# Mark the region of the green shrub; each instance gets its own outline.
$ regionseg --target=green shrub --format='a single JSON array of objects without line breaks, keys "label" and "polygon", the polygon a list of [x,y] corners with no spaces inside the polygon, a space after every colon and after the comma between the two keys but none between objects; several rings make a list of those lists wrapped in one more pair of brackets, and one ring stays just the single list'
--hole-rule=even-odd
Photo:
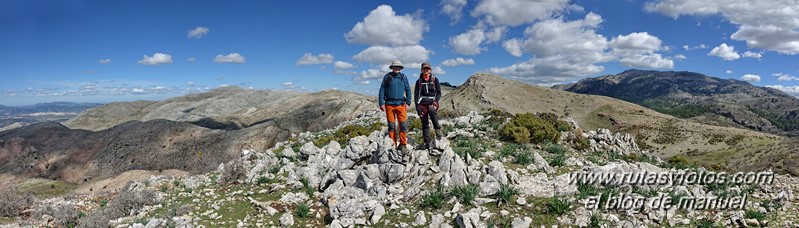
[{"label": "green shrub", "polygon": [[301,218],[308,218],[310,215],[310,209],[309,205],[305,204],[306,203],[302,203],[297,205],[296,212],[297,216]]},{"label": "green shrub", "polygon": [[455,186],[450,190],[451,194],[459,199],[461,203],[465,204],[466,205],[472,205],[474,200],[475,200],[478,195],[480,191],[480,189],[478,185],[474,184],[468,184],[466,185],[459,186]]},{"label": "green shrub", "polygon": [[506,203],[511,203],[513,199],[513,197],[517,195],[519,192],[519,190],[510,185],[502,184],[498,193],[497,192],[498,200],[499,201]]},{"label": "green shrub", "polygon": [[550,166],[555,167],[565,166],[565,161],[567,157],[565,154],[557,154],[550,158],[549,162],[548,162]]},{"label": "green shrub", "polygon": [[458,136],[454,141],[454,145],[452,148],[454,152],[463,158],[468,154],[473,158],[478,158],[482,157],[484,149],[481,144],[475,139],[462,136]]},{"label": "green shrub", "polygon": [[244,166],[241,160],[235,159],[225,164],[224,168],[219,178],[216,182],[223,185],[228,184],[235,184],[239,180],[243,178],[247,175],[248,170]]},{"label": "green shrub", "polygon": [[552,125],[556,125],[558,119],[556,114],[551,113],[540,113],[536,116],[542,120],[543,120]]},{"label": "green shrub", "polygon": [[500,135],[504,139],[519,143],[556,143],[560,136],[560,132],[555,129],[554,124],[540,118],[539,117],[529,113],[518,114],[511,118],[510,122],[500,130]]},{"label": "green shrub", "polygon": [[765,214],[759,211],[749,209],[751,210],[746,210],[745,214],[745,218],[750,219],[755,219],[759,221],[761,221],[765,219]]},{"label": "green shrub", "polygon": [[534,156],[532,152],[527,150],[521,152],[516,154],[515,161],[518,164],[525,166],[534,162]]},{"label": "green shrub", "polygon": [[257,182],[259,184],[265,184],[270,182],[270,179],[265,176],[264,177],[263,175],[258,177]]},{"label": "green shrub", "polygon": [[421,205],[421,207],[426,208],[441,209],[443,206],[445,200],[446,194],[446,193],[443,186],[439,185],[438,184],[434,190],[427,193],[422,196]]},{"label": "green shrub", "polygon": [[515,154],[516,150],[519,149],[520,145],[515,143],[504,143],[502,147],[497,155],[499,159],[504,158]]},{"label": "green shrub", "polygon": [[300,181],[303,185],[303,189],[305,192],[309,197],[313,197],[315,192],[316,192],[316,188],[310,185],[309,180],[305,177],[304,177],[300,179]]},{"label": "green shrub", "polygon": [[567,121],[563,120],[557,120],[556,124],[555,122],[555,127],[558,131],[563,132],[571,131],[572,129],[572,127]]},{"label": "green shrub", "polygon": [[705,218],[698,220],[695,223],[696,227],[699,228],[714,228],[719,227],[713,222],[715,221]]},{"label": "green shrub", "polygon": [[589,222],[588,227],[591,228],[597,228],[602,227],[602,221],[598,213],[591,213],[590,221]]},{"label": "green shrub", "polygon": [[688,158],[682,155],[676,155],[671,157],[670,157],[665,165],[664,164],[665,168],[686,169],[690,168],[695,167],[688,159]]},{"label": "green shrub", "polygon": [[550,199],[546,205],[548,213],[560,216],[561,215],[562,215],[566,212],[571,209],[571,203],[566,199],[562,199],[556,196],[555,196],[551,198]]},{"label": "green shrub", "polygon": [[[384,125],[379,122],[371,124],[368,128],[360,125],[348,125],[343,127],[332,133],[332,135],[325,135],[320,137],[313,141],[315,146],[322,147],[328,145],[330,141],[335,141],[339,143],[342,149],[345,148],[349,141],[349,139],[359,136],[368,136],[372,132],[381,129]],[[300,147],[299,147],[293,151],[298,152]],[[421,124],[421,122],[418,123]]]},{"label": "green shrub", "polygon": [[565,154],[566,150],[566,148],[560,145],[554,144],[550,144],[546,146],[545,151],[546,151],[552,154]]},{"label": "green shrub", "polygon": [[108,200],[107,199],[103,199],[99,201],[99,205],[100,207],[104,207],[108,204]]},{"label": "green shrub", "polygon": [[578,199],[585,199],[591,196],[598,196],[600,193],[600,189],[594,185],[591,184],[579,183],[578,182],[577,187],[579,193],[578,195]]}]

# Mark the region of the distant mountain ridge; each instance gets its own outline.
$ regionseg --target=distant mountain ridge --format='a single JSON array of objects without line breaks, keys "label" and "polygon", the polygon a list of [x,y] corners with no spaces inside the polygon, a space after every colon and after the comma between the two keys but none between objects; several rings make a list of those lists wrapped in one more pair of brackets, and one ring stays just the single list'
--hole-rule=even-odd
[{"label": "distant mountain ridge", "polygon": [[779,90],[771,88],[754,86],[747,82],[733,79],[724,79],[691,72],[628,70],[616,75],[609,75],[584,79],[574,84],[554,86],[554,88],[577,93],[607,96],[635,103],[655,110],[664,113],[683,118],[690,118],[700,122],[714,125],[744,128],[770,133],[786,135],[799,135],[799,99]]},{"label": "distant mountain ridge", "polygon": [[7,115],[13,115],[34,113],[43,112],[79,112],[102,105],[101,103],[85,103],[63,102],[52,102],[48,103],[40,103],[32,105],[20,106],[10,106],[0,105],[0,114]]},{"label": "distant mountain ridge", "polygon": [[344,91],[330,90],[313,93],[305,93],[281,91],[253,90],[231,87],[173,98],[163,101],[143,101],[110,103],[87,111],[65,123],[45,122],[0,132],[0,173],[62,180],[75,183],[120,173],[131,170],[155,170],[178,169],[195,173],[207,172],[246,149],[262,150],[272,147],[276,141],[286,140],[294,134],[331,128],[345,121],[361,118],[375,118],[379,113],[376,98]]}]

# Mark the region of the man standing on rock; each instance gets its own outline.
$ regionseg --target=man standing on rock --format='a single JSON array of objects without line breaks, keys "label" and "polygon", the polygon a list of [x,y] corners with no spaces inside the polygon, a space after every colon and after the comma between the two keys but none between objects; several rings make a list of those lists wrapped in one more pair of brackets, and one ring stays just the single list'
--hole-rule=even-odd
[{"label": "man standing on rock", "polygon": [[441,95],[440,91],[441,91],[438,79],[431,73],[431,66],[429,62],[424,62],[421,66],[422,73],[415,84],[414,95],[414,102],[417,112],[421,119],[424,140],[424,144],[420,145],[420,149],[429,149],[431,140],[428,119],[432,122],[437,139],[440,139],[440,126],[436,114],[438,108]]},{"label": "man standing on rock", "polygon": [[395,119],[399,122],[399,145],[397,149],[408,155],[410,150],[407,147],[407,134],[408,130],[407,115],[407,110],[411,102],[411,90],[406,76],[400,71],[404,68],[399,60],[394,60],[389,67],[392,71],[384,76],[379,92],[379,103],[381,111],[385,111],[387,115],[387,123],[389,135],[396,145],[397,141],[397,137]]}]

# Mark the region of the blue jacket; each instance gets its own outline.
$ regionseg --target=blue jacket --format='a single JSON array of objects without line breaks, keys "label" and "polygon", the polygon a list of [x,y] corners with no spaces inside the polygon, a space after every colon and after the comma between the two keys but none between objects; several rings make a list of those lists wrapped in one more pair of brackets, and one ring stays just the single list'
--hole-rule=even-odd
[{"label": "blue jacket", "polygon": [[[411,90],[408,81],[407,77],[401,72],[397,74],[390,72],[384,76],[379,92],[379,105],[381,106],[385,104],[391,105],[395,105],[412,104],[411,99]],[[389,83],[389,78],[391,79]]]}]

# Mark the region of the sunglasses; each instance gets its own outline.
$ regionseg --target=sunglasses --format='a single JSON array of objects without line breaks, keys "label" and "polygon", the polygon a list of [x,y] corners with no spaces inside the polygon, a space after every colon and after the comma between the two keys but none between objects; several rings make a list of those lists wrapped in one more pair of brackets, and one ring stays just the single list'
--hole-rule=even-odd
[{"label": "sunglasses", "polygon": [[431,68],[427,67],[421,69],[425,70],[431,70]]}]

